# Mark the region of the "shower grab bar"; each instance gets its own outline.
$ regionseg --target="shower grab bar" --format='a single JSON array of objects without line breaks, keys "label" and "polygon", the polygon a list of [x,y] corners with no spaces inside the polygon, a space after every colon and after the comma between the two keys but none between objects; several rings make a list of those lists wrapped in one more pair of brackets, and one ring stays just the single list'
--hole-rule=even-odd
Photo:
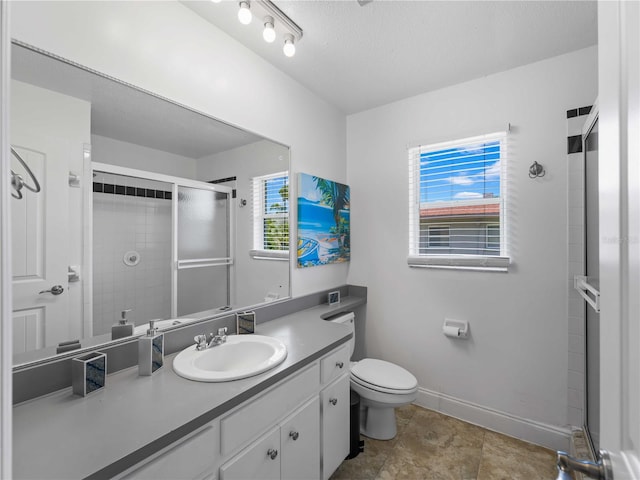
[{"label": "shower grab bar", "polygon": [[11,170],[11,184],[16,191],[11,193],[12,197],[19,199],[24,198],[21,191],[23,187],[35,193],[40,192],[41,188],[37,179],[27,164],[12,146],[10,149],[12,153],[23,167],[33,181],[34,185],[33,187],[27,184],[20,175]]},{"label": "shower grab bar", "polygon": [[234,260],[230,257],[221,257],[217,258],[194,259],[184,260],[177,260],[177,269],[184,269],[204,267],[213,266],[232,265]]},{"label": "shower grab bar", "polygon": [[600,291],[588,283],[586,276],[576,275],[574,278],[574,287],[578,292],[583,299],[598,313],[600,312]]}]

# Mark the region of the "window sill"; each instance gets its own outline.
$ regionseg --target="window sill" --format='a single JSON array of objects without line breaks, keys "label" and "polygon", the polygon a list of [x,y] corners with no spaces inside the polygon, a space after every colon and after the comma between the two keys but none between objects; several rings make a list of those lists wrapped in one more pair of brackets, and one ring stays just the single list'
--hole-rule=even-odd
[{"label": "window sill", "polygon": [[269,250],[250,250],[249,254],[251,258],[259,260],[284,261],[289,261],[289,251]]},{"label": "window sill", "polygon": [[432,268],[494,272],[507,273],[510,262],[510,257],[490,256],[460,255],[425,255],[421,256],[408,256],[407,261],[409,267],[420,268]]}]

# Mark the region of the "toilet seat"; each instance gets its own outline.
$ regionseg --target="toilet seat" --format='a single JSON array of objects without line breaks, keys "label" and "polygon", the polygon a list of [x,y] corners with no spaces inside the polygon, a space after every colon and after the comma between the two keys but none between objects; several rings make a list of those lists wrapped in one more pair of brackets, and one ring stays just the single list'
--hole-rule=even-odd
[{"label": "toilet seat", "polygon": [[404,394],[411,393],[417,390],[418,385],[417,380],[412,374],[403,368],[392,363],[376,359],[364,359],[351,366],[351,380],[363,387],[371,389],[380,392],[394,394]]}]

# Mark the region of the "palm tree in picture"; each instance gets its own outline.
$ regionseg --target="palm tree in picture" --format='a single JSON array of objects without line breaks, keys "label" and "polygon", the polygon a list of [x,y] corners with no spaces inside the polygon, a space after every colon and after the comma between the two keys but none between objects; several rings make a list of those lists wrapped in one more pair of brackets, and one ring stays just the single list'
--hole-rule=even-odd
[{"label": "palm tree in picture", "polygon": [[314,176],[313,179],[317,189],[321,195],[321,203],[332,208],[332,212],[335,225],[332,231],[338,235],[341,251],[349,247],[349,221],[340,215],[340,212],[349,206],[350,199],[349,186]]}]

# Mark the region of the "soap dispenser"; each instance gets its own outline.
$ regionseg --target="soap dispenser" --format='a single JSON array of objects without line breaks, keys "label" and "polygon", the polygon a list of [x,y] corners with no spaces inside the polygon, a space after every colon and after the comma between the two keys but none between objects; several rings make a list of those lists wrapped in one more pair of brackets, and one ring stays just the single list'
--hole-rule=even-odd
[{"label": "soap dispenser", "polygon": [[112,338],[113,340],[130,336],[132,336],[134,331],[134,324],[130,323],[126,318],[127,314],[132,309],[126,309],[121,312],[121,317],[120,321],[112,326]]},{"label": "soap dispenser", "polygon": [[139,376],[148,376],[153,374],[163,366],[164,358],[164,337],[163,333],[159,333],[157,328],[154,325],[155,321],[151,320],[146,335],[139,339],[138,350],[139,372]]}]

